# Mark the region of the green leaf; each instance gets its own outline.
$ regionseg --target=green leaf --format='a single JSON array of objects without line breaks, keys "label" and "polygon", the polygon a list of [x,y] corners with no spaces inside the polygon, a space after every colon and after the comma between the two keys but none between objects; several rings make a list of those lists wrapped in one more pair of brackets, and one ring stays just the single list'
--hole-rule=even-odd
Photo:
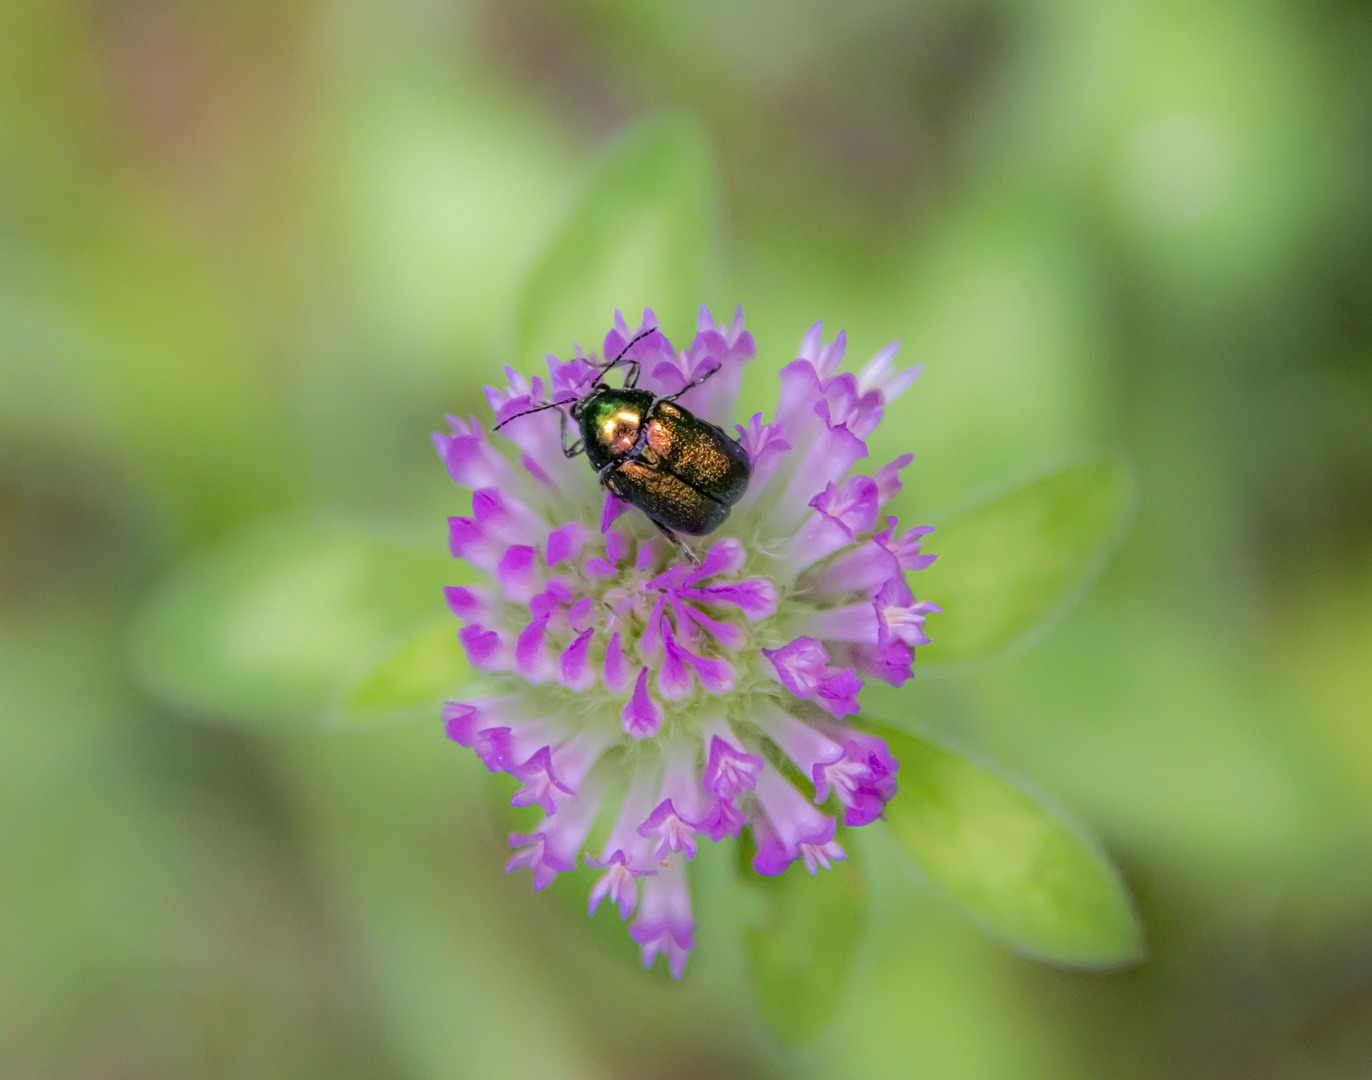
[{"label": "green leaf", "polygon": [[746,870],[747,886],[764,898],[766,914],[762,925],[745,929],[745,949],[750,985],[761,1017],[781,1041],[793,1045],[803,1044],[818,1035],[837,1010],[846,987],[849,971],[868,924],[869,904],[867,881],[850,842],[844,844],[849,859],[811,877],[799,862],[777,877],[765,878]]},{"label": "green leaf", "polygon": [[1111,863],[1084,829],[1003,778],[928,739],[883,730],[900,764],[898,793],[886,807],[886,826],[929,883],[984,929],[1025,955],[1073,967],[1110,968],[1137,962],[1145,956],[1143,932],[1128,891]]},{"label": "green leaf", "polygon": [[1084,594],[1128,529],[1136,502],[1132,471],[1114,460],[1091,458],[1060,466],[965,509],[934,531],[925,547],[940,557],[933,565],[910,578],[920,596],[936,602],[946,614],[930,619],[932,644],[919,648],[920,667],[979,660],[1023,644],[1045,630]]},{"label": "green leaf", "polygon": [[345,522],[310,519],[265,527],[186,562],[161,585],[135,620],[130,641],[133,667],[148,688],[181,707],[256,724],[284,717],[318,716],[348,683],[393,649],[396,638],[430,621],[443,606],[441,589],[461,572],[437,545],[423,547],[396,533]]},{"label": "green leaf", "polygon": [[664,327],[694,327],[694,314],[714,273],[718,252],[718,200],[716,171],[706,137],[697,125],[680,117],[665,117],[634,130],[609,150],[569,217],[530,274],[517,316],[517,356],[526,357],[553,351],[564,356],[575,342],[590,350],[598,349],[612,312],[618,307],[632,326],[645,306],[653,307]]},{"label": "green leaf", "polygon": [[420,712],[436,717],[438,704],[452,696],[472,679],[472,671],[457,636],[457,623],[451,618],[408,634],[348,691],[333,712],[332,719],[337,726],[352,727],[401,719]]}]

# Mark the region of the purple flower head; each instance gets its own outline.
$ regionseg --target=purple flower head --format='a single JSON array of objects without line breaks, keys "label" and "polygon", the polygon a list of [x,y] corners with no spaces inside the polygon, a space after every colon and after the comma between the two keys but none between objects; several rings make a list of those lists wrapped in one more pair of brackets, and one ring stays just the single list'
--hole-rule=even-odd
[{"label": "purple flower head", "polygon": [[590,913],[609,900],[649,964],[662,952],[679,978],[695,941],[687,869],[702,843],[754,831],[757,872],[777,875],[798,861],[812,874],[845,858],[836,825],[859,826],[878,818],[896,790],[898,766],[884,741],[849,726],[865,678],[904,683],[935,605],[916,600],[906,576],[933,561],[919,549],[927,526],[901,532],[888,511],[911,455],[869,468],[867,441],[890,405],[917,378],[919,368],[895,369],[896,345],[887,346],[856,374],[842,372],[846,338],[825,343],[820,323],[806,332],[796,358],[780,371],[777,409],[737,425],[733,406],[756,346],[739,313],[720,324],[702,307],[692,344],[678,350],[660,330],[651,311],[633,328],[618,314],[600,355],[637,361],[640,387],[661,396],[680,392],[681,406],[727,431],[735,430],[753,468],[748,488],[721,529],[692,544],[699,564],[687,562],[642,513],[609,494],[583,459],[563,455],[559,409],[515,415],[546,402],[568,405],[588,392],[604,364],[596,355],[547,359],[547,377],[506,369],[507,386],[486,390],[496,423],[511,420],[494,439],[477,419],[448,418],[450,431],[433,439],[451,479],[471,492],[472,512],[448,520],[451,553],[481,573],[482,582],[446,590],[447,606],[462,623],[458,638],[490,693],[444,706],[447,736],[514,780],[511,804],[544,815],[527,833],[513,835],[507,871],[530,870],[536,890],[582,863],[601,872],[589,893]]}]

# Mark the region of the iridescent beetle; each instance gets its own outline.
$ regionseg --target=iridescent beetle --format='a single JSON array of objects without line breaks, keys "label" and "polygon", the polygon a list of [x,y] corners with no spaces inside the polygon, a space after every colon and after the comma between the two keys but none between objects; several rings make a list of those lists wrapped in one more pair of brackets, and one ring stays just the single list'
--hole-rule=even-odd
[{"label": "iridescent beetle", "polygon": [[[653,327],[632,338],[615,358],[599,366],[599,372],[584,396],[566,401],[547,402],[509,417],[496,426],[496,430],[521,417],[549,409],[569,407],[561,413],[563,453],[570,458],[585,452],[602,485],[618,498],[640,509],[692,564],[700,561],[676,534],[703,535],[718,529],[747,488],[752,471],[746,450],[722,429],[696,416],[676,403],[677,399],[721,370],[719,363],[672,394],[662,397],[636,387],[640,372],[640,362],[625,358],[634,345],[657,330]],[[604,375],[622,363],[627,371],[621,389],[603,384]],[[579,425],[580,438],[569,444],[569,417]]]}]

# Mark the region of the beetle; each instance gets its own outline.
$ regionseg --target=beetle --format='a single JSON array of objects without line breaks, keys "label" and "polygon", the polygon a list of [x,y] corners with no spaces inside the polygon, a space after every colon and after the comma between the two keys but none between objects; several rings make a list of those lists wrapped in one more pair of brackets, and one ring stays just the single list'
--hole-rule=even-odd
[{"label": "beetle", "polygon": [[[569,458],[585,453],[602,486],[620,499],[640,509],[689,561],[699,566],[699,559],[677,534],[704,535],[716,530],[727,518],[733,505],[745,494],[751,475],[751,464],[744,448],[721,428],[698,417],[676,402],[682,395],[716,375],[722,365],[717,364],[670,395],[660,397],[637,386],[641,363],[626,356],[634,345],[657,330],[651,327],[631,339],[615,358],[599,366],[598,374],[583,396],[568,401],[546,402],[504,419],[494,430],[524,416],[554,408],[560,409],[563,453]],[[622,363],[626,371],[622,387],[612,387],[603,381],[608,372]],[[569,444],[569,419],[578,425],[580,437]]]}]

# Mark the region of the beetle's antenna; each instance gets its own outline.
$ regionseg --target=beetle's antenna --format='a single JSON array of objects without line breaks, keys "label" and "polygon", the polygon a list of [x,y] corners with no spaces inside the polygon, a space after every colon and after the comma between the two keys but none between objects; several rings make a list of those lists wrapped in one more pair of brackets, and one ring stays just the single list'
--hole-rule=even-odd
[{"label": "beetle's antenna", "polygon": [[497,431],[504,426],[516,419],[521,417],[555,408],[560,408],[569,402],[550,402],[516,413],[497,424],[492,430]]},{"label": "beetle's antenna", "polygon": [[619,364],[625,355],[635,344],[654,333],[660,333],[660,327],[651,327],[642,331],[624,345],[614,359],[607,362],[601,367],[600,371],[592,385],[600,385],[601,381],[605,374]]},{"label": "beetle's antenna", "polygon": [[[627,343],[613,359],[600,367],[598,375],[591,385],[599,387],[602,376],[619,363],[631,347],[641,340],[654,333],[660,332],[659,328],[651,327],[642,331]],[[493,430],[497,431],[501,428],[515,419],[535,413],[561,407],[565,405],[574,404],[573,399],[568,401],[548,402],[520,412],[508,417],[496,425]]]}]

